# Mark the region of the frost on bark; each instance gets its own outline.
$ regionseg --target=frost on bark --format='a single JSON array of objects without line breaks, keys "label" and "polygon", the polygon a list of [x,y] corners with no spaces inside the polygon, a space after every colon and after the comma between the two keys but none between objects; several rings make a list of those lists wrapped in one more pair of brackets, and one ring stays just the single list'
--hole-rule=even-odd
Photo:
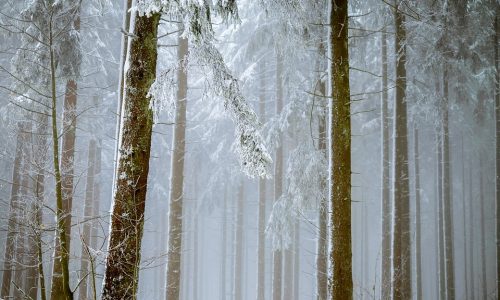
[{"label": "frost on bark", "polygon": [[397,5],[394,10],[395,26],[396,33],[395,38],[396,64],[396,84],[394,112],[394,187],[393,214],[392,263],[393,268],[392,279],[392,296],[394,300],[405,299],[411,299],[411,249],[410,237],[409,184],[408,153],[406,89],[406,42],[405,17],[404,13],[400,12]]},{"label": "frost on bark", "polygon": [[352,266],[351,217],[351,138],[350,105],[349,68],[348,41],[348,0],[337,1],[331,0],[330,22],[331,64],[331,85],[332,89],[331,124],[331,187],[331,235],[332,249],[330,255],[331,272],[332,276],[330,291],[332,299],[352,299],[353,295]]},{"label": "frost on bark", "polygon": [[85,194],[83,217],[83,230],[80,239],[82,244],[81,249],[80,275],[79,277],[81,281],[79,287],[79,300],[86,300],[87,298],[88,281],[91,276],[89,268],[89,262],[88,247],[90,247],[90,237],[91,225],[90,221],[93,211],[92,207],[94,198],[95,163],[96,151],[96,140],[94,139],[89,141],[88,151],[87,172]]},{"label": "frost on bark", "polygon": [[19,198],[21,178],[21,166],[23,159],[23,148],[26,147],[25,133],[27,125],[23,122],[19,122],[17,130],[16,147],[12,172],[12,181],[10,199],[10,207],[8,223],[7,240],[6,240],[4,256],[3,271],[2,284],[0,296],[2,298],[7,298],[10,296],[13,264],[15,249],[16,227],[19,222],[17,214],[19,210],[18,204]]},{"label": "frost on bark", "polygon": [[151,85],[155,79],[157,56],[157,29],[160,17],[158,13],[148,16],[140,15],[136,12],[133,34],[136,36],[132,39],[129,51],[129,68],[126,74],[126,89],[124,99],[124,110],[121,134],[120,157],[118,167],[118,173],[112,211],[110,237],[103,289],[102,299],[106,300],[117,299],[136,299],[140,258],[141,241],[143,232],[145,203],[149,165],[153,116],[150,106],[150,100],[147,95]]},{"label": "frost on bark", "polygon": [[382,139],[382,211],[382,255],[381,259],[382,263],[381,274],[381,299],[389,299],[391,292],[391,244],[392,210],[389,183],[390,185],[389,162],[389,145],[390,141],[389,132],[388,94],[388,72],[387,49],[387,34],[383,31],[381,40],[382,56],[382,86],[381,109]]},{"label": "frost on bark", "polygon": [[169,232],[168,239],[166,297],[168,299],[179,299],[181,272],[182,244],[182,229],[183,211],[184,189],[184,169],[185,147],[186,123],[187,89],[187,71],[185,67],[185,62],[188,50],[188,40],[179,36],[177,53],[180,67],[177,74],[177,93],[174,132],[172,140],[173,150],[171,165],[171,172],[169,218]]}]

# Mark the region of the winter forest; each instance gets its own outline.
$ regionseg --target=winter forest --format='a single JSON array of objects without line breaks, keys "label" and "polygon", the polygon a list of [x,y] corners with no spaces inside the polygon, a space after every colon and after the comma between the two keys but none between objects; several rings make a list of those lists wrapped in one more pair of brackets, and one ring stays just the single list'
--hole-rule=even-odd
[{"label": "winter forest", "polygon": [[498,299],[500,292],[500,145],[499,0],[6,0],[0,0],[0,261],[0,299],[63,300],[114,299],[221,300]]}]

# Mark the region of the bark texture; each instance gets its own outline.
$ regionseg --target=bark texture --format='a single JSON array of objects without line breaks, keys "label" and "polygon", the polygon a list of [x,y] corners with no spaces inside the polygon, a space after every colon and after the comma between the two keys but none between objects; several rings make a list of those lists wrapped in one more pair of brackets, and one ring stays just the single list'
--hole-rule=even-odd
[{"label": "bark texture", "polygon": [[143,232],[145,203],[149,165],[153,116],[150,106],[150,100],[147,96],[150,87],[155,79],[157,56],[157,29],[160,18],[159,14],[153,14],[149,17],[136,14],[133,33],[136,37],[131,41],[129,59],[130,65],[126,75],[126,88],[124,102],[124,110],[119,165],[111,221],[111,228],[109,245],[102,296],[102,300],[123,299],[136,299],[140,258],[141,241]]},{"label": "bark texture", "polygon": [[331,66],[332,107],[331,114],[331,184],[331,229],[332,249],[330,255],[330,262],[332,270],[331,291],[331,298],[349,300],[353,298],[352,259],[351,222],[351,138],[350,105],[348,34],[348,0],[331,0],[330,24],[331,28],[330,32],[331,54],[332,59]]},{"label": "bark texture", "polygon": [[393,210],[394,216],[392,246],[392,264],[393,268],[392,279],[392,296],[394,300],[405,299],[410,299],[412,294],[411,281],[411,253],[410,230],[410,213],[409,209],[410,205],[408,155],[406,88],[406,40],[405,17],[404,13],[400,11],[397,5],[394,10],[395,23],[396,79],[396,84],[394,112],[394,193]]},{"label": "bark texture", "polygon": [[169,221],[167,276],[166,289],[167,293],[166,296],[168,300],[174,300],[179,299],[181,271],[182,239],[182,228],[183,206],[184,194],[183,196],[184,182],[184,165],[185,143],[186,119],[187,89],[187,70],[182,66],[187,54],[188,48],[188,43],[187,39],[179,37],[178,42],[179,46],[177,51],[178,59],[181,63],[177,75],[177,92],[175,121],[173,139],[173,151],[171,165],[171,179]]}]

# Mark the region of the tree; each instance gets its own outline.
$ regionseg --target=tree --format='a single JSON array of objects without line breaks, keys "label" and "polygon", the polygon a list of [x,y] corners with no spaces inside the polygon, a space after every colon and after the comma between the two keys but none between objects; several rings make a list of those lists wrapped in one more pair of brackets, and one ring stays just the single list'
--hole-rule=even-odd
[{"label": "tree", "polygon": [[[184,163],[185,145],[186,123],[187,89],[187,71],[185,66],[188,49],[188,40],[179,36],[177,53],[179,66],[177,73],[177,93],[174,132],[172,140],[173,155],[172,153],[171,181],[169,218],[168,253],[166,292],[166,299],[179,299],[179,295],[181,272],[182,242],[183,199],[184,185]],[[178,30],[182,32],[182,27]]]},{"label": "tree", "polygon": [[244,207],[244,183],[243,180],[240,184],[238,191],[237,200],[236,216],[235,225],[235,238],[234,243],[235,247],[234,264],[234,294],[233,296],[235,300],[239,300],[243,299],[243,262],[243,239]]},{"label": "tree", "polygon": [[419,133],[418,129],[415,124],[413,132],[414,138],[414,162],[415,194],[415,250],[416,260],[415,264],[416,282],[416,296],[417,300],[422,300],[422,277],[421,279],[422,272],[421,241],[422,237],[421,228],[421,210],[420,181],[419,148]]},{"label": "tree", "polygon": [[141,240],[143,231],[145,200],[147,186],[153,117],[148,94],[151,85],[155,79],[157,54],[157,29],[160,17],[159,13],[154,13],[150,15],[143,15],[136,12],[133,26],[133,33],[136,37],[131,41],[129,52],[129,67],[125,75],[124,111],[122,119],[120,154],[118,163],[115,194],[111,222],[111,228],[103,289],[102,299],[135,299],[137,290]]},{"label": "tree", "polygon": [[343,299],[348,300],[353,298],[351,230],[351,125],[349,73],[348,28],[348,0],[337,1],[331,0],[330,22],[331,64],[331,95],[332,99],[331,114],[331,180],[331,233],[332,249],[330,255],[330,260],[332,272],[331,295],[332,299]]},{"label": "tree", "polygon": [[408,299],[412,296],[411,289],[411,263],[410,228],[410,215],[408,155],[406,87],[406,40],[405,17],[404,12],[400,11],[400,6],[402,5],[399,1],[394,8],[395,28],[396,74],[396,87],[394,109],[394,189],[393,214],[392,263],[393,268],[392,279],[392,296],[394,300],[403,299]]}]

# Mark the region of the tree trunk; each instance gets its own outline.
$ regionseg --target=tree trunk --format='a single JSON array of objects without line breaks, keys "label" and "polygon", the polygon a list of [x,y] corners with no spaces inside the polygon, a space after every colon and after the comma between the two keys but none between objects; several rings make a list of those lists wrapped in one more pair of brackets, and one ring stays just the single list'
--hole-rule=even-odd
[{"label": "tree trunk", "polygon": [[455,299],[454,266],[453,243],[453,212],[451,191],[452,191],[451,183],[450,164],[449,135],[448,97],[448,68],[445,64],[443,72],[443,94],[444,98],[442,110],[443,116],[442,130],[443,136],[443,198],[444,226],[445,248],[446,274],[447,299]]},{"label": "tree trunk", "polygon": [[[195,217],[193,225],[194,229],[193,243],[194,241],[193,250],[193,300],[197,300],[198,298],[199,285],[198,280],[200,276],[199,267],[199,224],[198,219],[199,217],[197,201],[196,201],[194,207],[194,213]],[[195,192],[197,189],[197,178],[196,174],[194,178]],[[199,199],[195,194],[195,200]]]},{"label": "tree trunk", "polygon": [[90,247],[90,237],[92,212],[93,212],[92,206],[94,197],[94,190],[95,182],[94,184],[95,171],[96,141],[91,138],[88,148],[88,160],[86,184],[86,188],[84,204],[83,229],[81,240],[82,245],[81,249],[80,278],[81,282],[79,286],[79,300],[87,300],[88,280],[88,276],[90,275],[89,264],[89,260],[90,258],[87,252],[87,247]]},{"label": "tree trunk", "polygon": [[295,240],[294,247],[294,263],[293,278],[294,282],[293,287],[293,299],[295,300],[299,300],[300,275],[300,222],[297,218],[295,225],[295,230],[294,228],[295,233],[294,242]]},{"label": "tree trunk", "polygon": [[393,300],[406,299],[410,299],[412,294],[411,289],[411,254],[409,196],[408,144],[407,131],[406,78],[406,43],[405,14],[399,11],[399,7],[396,6],[394,11],[395,21],[396,81],[396,91],[394,111],[394,195],[393,208],[394,218],[392,246],[393,271],[392,278]]},{"label": "tree trunk", "polygon": [[[66,251],[70,253],[71,231],[71,221],[73,194],[74,157],[75,147],[76,118],[77,114],[76,110],[77,104],[77,82],[71,79],[67,81],[63,106],[62,135],[62,149],[60,162],[62,194],[62,203],[63,205],[62,216],[64,224],[66,237]],[[64,272],[61,260],[55,259],[53,264],[52,277],[51,300],[60,300],[66,293],[64,285],[62,272]],[[54,257],[59,257],[63,255],[60,239],[55,238],[55,252]],[[80,26],[79,10],[74,21],[75,30],[79,32]]]},{"label": "tree trunk", "polygon": [[471,300],[475,300],[476,296],[475,285],[475,278],[476,278],[474,270],[474,247],[475,243],[474,236],[474,217],[473,210],[474,204],[473,194],[472,169],[472,164],[469,164],[469,185],[468,183],[469,191],[468,195],[469,199],[469,224],[470,222],[469,231],[469,259],[471,268],[470,269],[471,279],[470,284],[471,282]]},{"label": "tree trunk", "polygon": [[485,216],[485,209],[484,205],[485,201],[484,192],[483,172],[484,168],[482,156],[482,152],[479,155],[479,167],[480,165],[479,173],[479,191],[480,213],[480,218],[479,218],[481,225],[480,224],[481,234],[481,274],[482,272],[481,281],[481,291],[482,299],[488,299],[487,281],[488,279],[487,275],[486,256],[487,256],[486,251],[486,242],[485,221],[486,223]]},{"label": "tree trunk", "polygon": [[388,71],[387,48],[387,34],[383,31],[381,40],[382,56],[382,90],[381,105],[382,143],[382,195],[382,252],[381,285],[381,299],[389,299],[391,292],[391,249],[392,205],[390,196],[390,192],[389,155],[389,142],[390,144],[389,127],[388,98]]},{"label": "tree trunk", "polygon": [[[258,208],[258,231],[257,276],[257,300],[265,300],[265,237],[266,215],[266,178],[259,178],[258,187],[259,191]],[[266,87],[264,75],[266,70],[264,64],[261,67],[259,99],[260,120],[263,125],[266,119],[265,118],[265,91]]]},{"label": "tree trunk", "polygon": [[500,140],[499,142],[500,134],[500,78],[498,49],[499,43],[498,39],[500,34],[499,21],[500,7],[497,3],[495,13],[495,21],[494,25],[495,27],[494,42],[495,78],[496,82],[495,89],[495,124],[496,142],[495,146],[496,150],[495,154],[496,164],[496,172],[495,183],[496,195],[495,193],[496,201],[496,254],[497,264],[496,268],[497,272],[497,282],[496,284],[497,298],[500,298]]},{"label": "tree trunk", "polygon": [[177,52],[178,58],[180,64],[177,76],[178,86],[176,104],[176,111],[173,140],[173,147],[172,164],[170,199],[169,222],[168,255],[167,274],[167,299],[175,300],[179,298],[181,271],[180,267],[181,263],[183,202],[184,172],[185,139],[186,123],[187,85],[187,71],[183,66],[187,55],[188,47],[188,43],[187,39],[179,37],[178,42],[179,44]]},{"label": "tree trunk", "polygon": [[440,299],[445,299],[446,295],[445,267],[444,250],[444,232],[443,209],[443,204],[442,167],[442,135],[439,129],[437,135],[437,140],[436,145],[438,150],[437,153],[438,157],[437,164],[437,173],[438,195],[437,199],[438,205],[438,230],[437,228],[438,236],[438,247],[439,269],[438,276],[439,274],[439,291]]},{"label": "tree trunk", "polygon": [[239,300],[243,299],[242,290],[243,264],[243,235],[244,213],[244,185],[243,181],[241,181],[238,193],[235,227],[236,232],[235,237],[235,253],[234,260],[235,258],[234,271],[234,299]]},{"label": "tree trunk", "polygon": [[414,172],[415,184],[415,223],[416,221],[415,230],[415,248],[416,263],[415,267],[416,277],[416,299],[419,300],[423,299],[422,291],[422,274],[421,243],[421,226],[422,222],[421,209],[420,184],[419,152],[419,134],[418,130],[415,125],[414,130],[414,160],[415,168]]},{"label": "tree trunk", "polygon": [[[283,136],[280,131],[278,139],[279,139],[279,144],[276,150],[274,178],[274,199],[275,203],[278,201],[282,194],[283,168]],[[276,248],[273,252],[273,292],[272,294],[273,300],[282,300],[282,251]],[[280,114],[283,108],[283,88],[282,84],[283,62],[283,58],[281,54],[276,54],[276,82],[277,86],[276,101],[276,115]]]},{"label": "tree trunk", "polygon": [[7,238],[5,248],[4,257],[3,272],[2,285],[0,297],[3,298],[8,298],[10,295],[11,284],[15,246],[16,230],[16,226],[19,222],[17,218],[18,210],[19,210],[18,205],[20,189],[21,175],[21,166],[23,159],[23,149],[25,146],[25,138],[26,124],[23,122],[18,122],[18,129],[16,143],[16,147],[12,172],[12,181],[10,199],[10,208],[8,225]]},{"label": "tree trunk", "polygon": [[[100,196],[101,186],[100,184],[101,180],[100,176],[101,172],[101,151],[102,153],[101,145],[102,143],[100,138],[97,143],[95,159],[94,178],[94,192],[93,190],[92,216],[93,220],[90,222],[91,226],[90,241],[90,249],[98,249],[98,229],[100,220],[98,219],[99,215],[100,203],[101,198]],[[94,262],[96,261],[92,258],[90,258],[90,278],[91,284],[89,288],[88,294],[92,295],[92,299],[97,299],[96,272]]]},{"label": "tree trunk", "polygon": [[461,135],[461,159],[462,175],[461,173],[462,181],[461,193],[462,195],[462,211],[463,233],[463,240],[464,262],[463,260],[464,268],[464,274],[465,280],[464,284],[465,290],[465,298],[469,300],[469,281],[468,266],[467,243],[467,219],[466,215],[467,209],[466,205],[465,176],[465,164],[464,145],[463,132]]},{"label": "tree trunk", "polygon": [[331,0],[330,24],[331,28],[330,32],[331,52],[332,59],[331,66],[332,107],[331,114],[331,180],[330,184],[331,198],[331,230],[332,248],[330,256],[330,262],[332,270],[331,293],[332,299],[353,299],[352,262],[351,219],[351,140],[350,107],[349,66],[348,43],[348,0],[337,1]]},{"label": "tree trunk", "polygon": [[222,300],[226,300],[226,278],[227,278],[226,274],[227,266],[226,268],[227,256],[227,200],[227,188],[228,187],[224,186],[223,210],[222,213],[223,214],[222,221],[222,243],[221,270],[220,281],[221,285],[220,298]]},{"label": "tree trunk", "polygon": [[133,34],[137,37],[131,41],[129,57],[129,67],[126,77],[126,85],[122,132],[118,173],[114,198],[109,246],[103,288],[102,300],[121,299],[136,299],[140,258],[141,241],[143,232],[145,203],[149,165],[153,116],[150,106],[150,100],[147,96],[150,87],[155,79],[157,55],[157,31],[160,15],[156,13],[149,17],[136,14]]},{"label": "tree trunk", "polygon": [[[319,232],[318,236],[316,266],[317,296],[317,300],[326,300],[328,296],[328,255],[327,257],[328,249],[328,203],[327,197],[325,194],[320,201],[318,221]],[[327,117],[326,113],[327,101],[324,101],[323,115],[319,115],[319,142],[318,146],[319,150],[323,152],[325,159],[328,159],[327,144]],[[326,96],[326,82],[322,81],[319,85],[319,91],[321,96]],[[322,190],[326,190],[327,178],[322,178],[321,185]]]}]

